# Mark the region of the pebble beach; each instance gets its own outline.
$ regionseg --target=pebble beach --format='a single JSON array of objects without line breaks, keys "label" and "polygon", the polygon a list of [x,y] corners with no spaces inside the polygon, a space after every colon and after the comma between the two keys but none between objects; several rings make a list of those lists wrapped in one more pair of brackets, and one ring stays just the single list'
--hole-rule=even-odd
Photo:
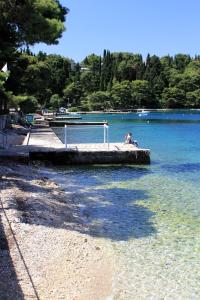
[{"label": "pebble beach", "polygon": [[40,170],[33,167],[17,164],[1,163],[0,169],[1,229],[1,259],[2,263],[0,269],[0,299],[13,299],[17,300],[26,299],[83,299],[111,299],[112,289],[112,280],[114,264],[111,253],[111,249],[98,239],[72,229],[86,226],[81,218],[77,209],[70,196],[60,189],[58,185],[53,181],[42,175]]}]

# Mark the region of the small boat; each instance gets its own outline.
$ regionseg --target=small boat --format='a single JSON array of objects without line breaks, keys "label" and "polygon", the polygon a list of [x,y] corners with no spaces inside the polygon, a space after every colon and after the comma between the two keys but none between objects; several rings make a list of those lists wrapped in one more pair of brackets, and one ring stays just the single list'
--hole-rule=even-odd
[{"label": "small boat", "polygon": [[137,113],[139,117],[146,116],[151,112],[143,109],[139,109],[137,112]]}]

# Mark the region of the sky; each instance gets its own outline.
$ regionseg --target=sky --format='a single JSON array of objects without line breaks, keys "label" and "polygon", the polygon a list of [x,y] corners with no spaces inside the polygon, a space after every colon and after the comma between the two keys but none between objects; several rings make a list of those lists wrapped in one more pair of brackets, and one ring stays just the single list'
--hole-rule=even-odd
[{"label": "sky", "polygon": [[97,0],[59,0],[62,5],[68,7],[70,11],[66,18],[66,30],[60,40],[58,45],[54,45],[48,46],[44,44],[38,44],[31,48],[33,52],[37,53],[41,50],[49,54],[54,53],[73,59],[77,62],[81,62],[87,55],[94,53],[102,56],[104,48],[113,52],[124,52],[139,53],[146,57],[147,54],[162,56],[169,54],[174,55],[178,53],[184,53],[193,56],[200,53],[200,0]]}]

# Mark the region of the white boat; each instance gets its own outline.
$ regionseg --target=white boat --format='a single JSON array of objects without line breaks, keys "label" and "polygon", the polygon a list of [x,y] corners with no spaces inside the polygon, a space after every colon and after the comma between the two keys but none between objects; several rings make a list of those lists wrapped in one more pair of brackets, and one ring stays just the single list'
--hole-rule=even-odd
[{"label": "white boat", "polygon": [[137,112],[138,116],[140,117],[148,115],[148,114],[151,112],[143,109],[139,109]]}]

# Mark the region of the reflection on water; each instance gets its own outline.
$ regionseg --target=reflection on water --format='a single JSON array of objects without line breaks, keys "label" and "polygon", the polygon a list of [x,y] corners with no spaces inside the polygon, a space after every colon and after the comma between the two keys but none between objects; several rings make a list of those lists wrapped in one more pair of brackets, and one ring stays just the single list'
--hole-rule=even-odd
[{"label": "reflection on water", "polygon": [[[117,263],[117,271],[114,281],[113,293],[116,300],[149,299],[200,299],[200,270],[199,266],[200,256],[200,189],[199,185],[200,171],[200,153],[199,124],[186,123],[178,124],[174,122],[167,124],[160,123],[154,124],[141,122],[135,123],[131,121],[130,115],[118,116],[114,115],[108,117],[111,123],[110,138],[114,141],[120,141],[126,132],[132,131],[143,147],[151,149],[152,163],[149,167],[131,167],[116,166],[69,168],[58,171],[62,178],[66,191],[71,194],[75,202],[80,208],[82,217],[85,223],[88,234],[102,239],[112,247]],[[200,119],[199,113],[191,115],[191,111],[178,116],[174,113],[162,114],[163,118],[180,119]],[[97,121],[105,119],[105,114],[95,117]],[[83,116],[90,120],[96,116]]]}]

